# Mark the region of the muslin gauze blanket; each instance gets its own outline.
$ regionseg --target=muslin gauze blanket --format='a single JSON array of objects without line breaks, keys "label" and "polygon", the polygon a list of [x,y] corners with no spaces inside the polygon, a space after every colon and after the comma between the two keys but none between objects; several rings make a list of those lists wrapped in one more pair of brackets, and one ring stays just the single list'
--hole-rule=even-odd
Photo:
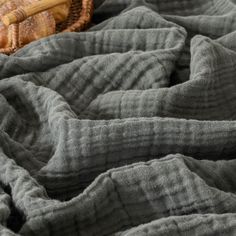
[{"label": "muslin gauze blanket", "polygon": [[120,236],[229,235],[236,236],[236,12],[236,1],[225,0],[95,0],[94,26],[86,32],[59,34],[32,43],[10,56],[0,54],[0,235],[47,236],[73,235],[88,236]]}]

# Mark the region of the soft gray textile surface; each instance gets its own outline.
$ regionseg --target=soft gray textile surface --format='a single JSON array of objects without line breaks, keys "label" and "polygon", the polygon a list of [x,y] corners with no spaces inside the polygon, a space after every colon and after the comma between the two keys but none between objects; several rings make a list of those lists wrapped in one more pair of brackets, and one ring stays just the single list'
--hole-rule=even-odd
[{"label": "soft gray textile surface", "polygon": [[32,43],[11,56],[0,55],[0,235],[52,236],[65,235],[97,236],[170,235],[236,235],[236,126],[236,5],[232,0],[96,0],[95,5],[94,26],[86,32],[61,34]]}]

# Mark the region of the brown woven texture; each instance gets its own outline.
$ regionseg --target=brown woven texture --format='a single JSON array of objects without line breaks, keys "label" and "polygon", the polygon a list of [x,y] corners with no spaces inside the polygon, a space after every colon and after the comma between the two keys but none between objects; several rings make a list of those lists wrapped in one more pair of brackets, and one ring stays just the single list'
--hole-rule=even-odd
[{"label": "brown woven texture", "polygon": [[[56,33],[67,32],[78,32],[86,29],[90,22],[93,14],[93,0],[72,0],[72,3],[70,9],[70,13],[67,19],[63,22],[57,25],[56,29]],[[21,44],[20,46],[19,37],[19,24],[15,24],[13,25],[12,38],[12,46],[8,48],[0,48],[0,53],[8,54],[8,55],[13,53],[15,52],[23,46]]]}]

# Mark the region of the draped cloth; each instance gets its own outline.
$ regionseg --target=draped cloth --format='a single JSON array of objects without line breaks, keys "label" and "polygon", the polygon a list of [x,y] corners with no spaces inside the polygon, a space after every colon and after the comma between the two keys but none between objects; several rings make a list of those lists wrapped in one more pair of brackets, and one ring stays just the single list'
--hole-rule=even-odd
[{"label": "draped cloth", "polygon": [[10,56],[0,55],[0,235],[47,235],[114,236],[151,235],[236,235],[236,31],[236,6],[233,0],[95,0],[94,26],[85,32],[58,34],[32,43]]}]

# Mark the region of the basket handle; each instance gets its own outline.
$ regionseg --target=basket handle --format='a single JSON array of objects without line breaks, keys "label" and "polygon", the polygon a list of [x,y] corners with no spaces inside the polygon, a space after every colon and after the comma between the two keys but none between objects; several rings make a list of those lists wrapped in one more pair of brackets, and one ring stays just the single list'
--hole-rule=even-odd
[{"label": "basket handle", "polygon": [[59,5],[63,4],[68,3],[68,0],[42,0],[34,3],[27,5],[29,6],[20,7],[13,11],[3,16],[1,19],[4,25],[8,26],[15,23],[19,23],[23,21],[29,17]]}]

